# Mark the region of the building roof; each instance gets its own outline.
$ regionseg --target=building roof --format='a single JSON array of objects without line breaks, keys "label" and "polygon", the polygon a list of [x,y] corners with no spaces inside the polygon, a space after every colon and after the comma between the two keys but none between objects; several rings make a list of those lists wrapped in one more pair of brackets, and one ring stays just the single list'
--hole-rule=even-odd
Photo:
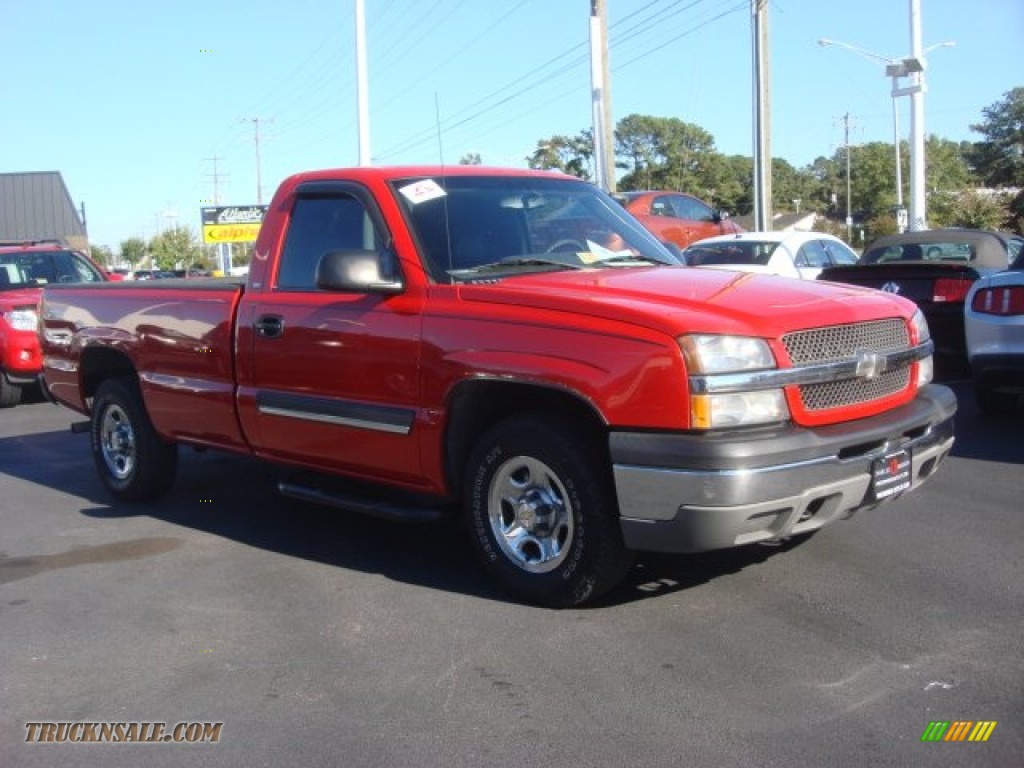
[{"label": "building roof", "polygon": [[50,239],[86,241],[87,235],[86,230],[59,171],[46,172],[0,173],[0,241],[24,241]]}]

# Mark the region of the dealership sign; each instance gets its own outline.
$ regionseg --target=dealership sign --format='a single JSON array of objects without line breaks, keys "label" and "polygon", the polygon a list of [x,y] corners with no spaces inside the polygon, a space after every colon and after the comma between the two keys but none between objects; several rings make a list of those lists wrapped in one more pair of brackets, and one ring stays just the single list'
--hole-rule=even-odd
[{"label": "dealership sign", "polygon": [[260,205],[207,207],[201,209],[202,219],[203,243],[211,243],[252,242],[256,240],[267,206]]}]

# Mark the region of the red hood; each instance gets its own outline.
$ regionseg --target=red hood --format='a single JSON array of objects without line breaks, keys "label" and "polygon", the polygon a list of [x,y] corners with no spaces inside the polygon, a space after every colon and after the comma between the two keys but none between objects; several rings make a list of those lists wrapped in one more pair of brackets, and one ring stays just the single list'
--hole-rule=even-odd
[{"label": "red hood", "polygon": [[7,310],[19,306],[38,305],[42,292],[42,288],[38,287],[29,287],[10,290],[0,290],[0,309]]},{"label": "red hood", "polygon": [[915,305],[897,296],[857,287],[747,273],[677,267],[655,267],[552,272],[504,278],[495,283],[465,284],[458,291],[464,300],[569,312],[636,324],[675,336],[685,332],[704,332],[777,337],[794,330],[898,316],[911,317]]}]

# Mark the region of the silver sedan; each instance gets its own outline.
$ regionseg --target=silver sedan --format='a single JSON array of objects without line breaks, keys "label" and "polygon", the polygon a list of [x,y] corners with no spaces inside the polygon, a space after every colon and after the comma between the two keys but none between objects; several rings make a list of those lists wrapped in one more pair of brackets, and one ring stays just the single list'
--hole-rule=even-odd
[{"label": "silver sedan", "polygon": [[1013,410],[1024,390],[1024,251],[1009,269],[981,278],[974,283],[965,300],[965,327],[968,358],[975,383],[976,398],[981,411],[993,415],[1004,414]]}]

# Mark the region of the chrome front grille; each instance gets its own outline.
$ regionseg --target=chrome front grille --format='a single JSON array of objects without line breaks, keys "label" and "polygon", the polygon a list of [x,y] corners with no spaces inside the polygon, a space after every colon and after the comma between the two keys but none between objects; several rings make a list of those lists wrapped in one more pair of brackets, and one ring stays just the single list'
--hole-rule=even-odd
[{"label": "chrome front grille", "polygon": [[[906,323],[900,319],[888,319],[876,321],[820,328],[786,334],[782,340],[794,366],[812,365],[851,359],[861,352],[892,352],[909,348],[910,341]],[[804,407],[809,411],[819,411],[869,402],[901,391],[909,385],[910,367],[905,366],[872,379],[856,378],[801,386],[799,390]]]}]

